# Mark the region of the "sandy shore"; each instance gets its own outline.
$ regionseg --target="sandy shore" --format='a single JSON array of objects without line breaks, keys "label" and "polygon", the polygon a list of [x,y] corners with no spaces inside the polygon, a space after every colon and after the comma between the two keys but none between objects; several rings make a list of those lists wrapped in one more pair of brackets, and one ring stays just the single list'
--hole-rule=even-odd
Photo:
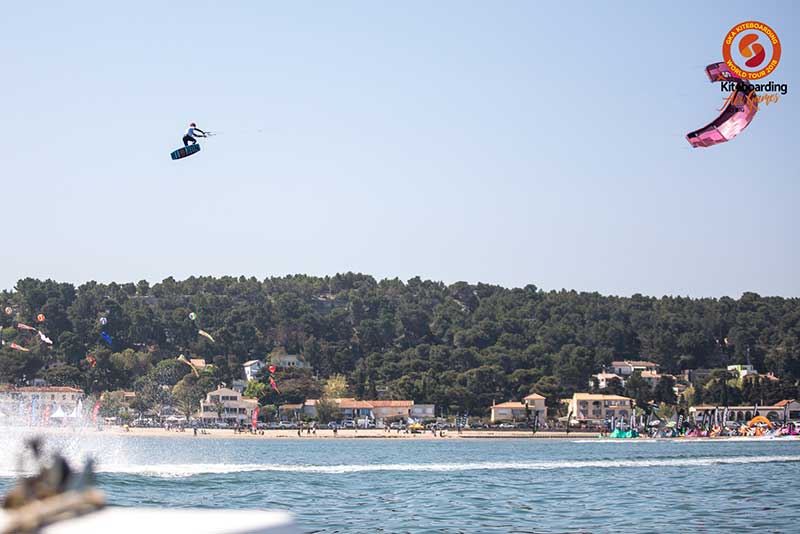
[{"label": "sandy shore", "polygon": [[[518,431],[466,430],[459,434],[454,431],[445,431],[443,435],[426,432],[416,434],[392,431],[388,432],[378,429],[339,430],[336,436],[331,429],[320,429],[313,435],[303,431],[299,437],[296,430],[264,430],[263,434],[238,433],[230,429],[207,429],[195,435],[191,428],[181,431],[158,428],[126,428],[121,426],[104,426],[101,431],[93,427],[2,427],[3,431],[21,432],[27,435],[47,434],[66,435],[104,435],[125,437],[134,436],[186,439],[248,439],[253,440],[286,439],[355,439],[428,440],[459,439],[463,440],[492,439],[538,439],[571,440],[598,439],[598,432],[557,432],[539,431],[535,435],[528,431]],[[679,438],[683,440],[712,440],[717,441],[750,439],[757,440],[774,438],[742,437],[729,437],[701,438]],[[672,441],[677,438],[653,438],[641,437],[636,440],[665,440]],[[800,436],[777,438],[783,441],[800,441]],[[608,440],[612,441],[631,441],[629,440]]]},{"label": "sandy shore", "polygon": [[567,435],[563,432],[538,432],[534,435],[529,431],[508,431],[466,430],[459,434],[455,431],[446,431],[442,434],[429,432],[409,433],[393,431],[387,432],[381,429],[340,429],[336,434],[330,429],[317,429],[316,434],[303,431],[299,437],[297,430],[264,430],[256,434],[238,433],[231,429],[212,429],[198,430],[197,436],[190,427],[181,432],[173,429],[168,431],[162,428],[143,428],[115,426],[104,426],[101,430],[91,427],[70,428],[48,427],[44,428],[22,427],[18,428],[28,433],[100,435],[163,437],[168,438],[199,439],[305,439],[392,439],[415,440],[470,439],[538,438],[575,439],[596,438],[598,433],[571,432]]},{"label": "sandy shore", "polygon": [[161,428],[131,428],[127,431],[122,427],[104,427],[103,433],[129,435],[183,437],[197,439],[222,438],[231,439],[385,439],[424,440],[458,439],[473,438],[577,438],[596,437],[597,433],[580,433],[570,432],[568,436],[562,432],[537,432],[534,436],[531,432],[517,431],[497,431],[475,430],[463,431],[460,435],[455,431],[446,431],[442,434],[429,432],[409,433],[393,431],[387,432],[381,429],[340,429],[336,434],[330,429],[318,429],[315,434],[302,431],[298,437],[298,430],[264,430],[256,434],[247,433],[237,433],[230,429],[206,429],[204,435],[200,429],[196,437],[191,429],[187,429],[182,432],[173,430],[167,431]]}]

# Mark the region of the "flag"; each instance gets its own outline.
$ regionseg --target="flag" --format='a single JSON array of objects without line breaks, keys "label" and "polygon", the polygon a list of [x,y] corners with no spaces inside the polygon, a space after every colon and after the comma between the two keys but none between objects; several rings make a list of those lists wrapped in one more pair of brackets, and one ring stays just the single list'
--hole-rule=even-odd
[{"label": "flag", "polygon": [[257,405],[253,410],[251,424],[254,432],[257,428],[258,416],[259,412],[259,408]]}]

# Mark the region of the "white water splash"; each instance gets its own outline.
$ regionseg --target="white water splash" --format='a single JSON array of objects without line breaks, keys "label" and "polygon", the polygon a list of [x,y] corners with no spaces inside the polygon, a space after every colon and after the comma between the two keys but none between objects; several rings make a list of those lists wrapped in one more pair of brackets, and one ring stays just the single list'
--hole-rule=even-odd
[{"label": "white water splash", "polygon": [[344,474],[370,472],[451,472],[485,470],[530,470],[647,468],[662,467],[690,467],[716,465],[800,462],[800,456],[737,456],[728,457],[618,460],[530,462],[486,462],[464,463],[400,464],[309,465],[251,464],[162,464],[140,465],[102,465],[98,468],[99,473],[126,474],[167,478],[175,478],[211,474],[229,474],[247,472],[276,472],[322,474]]}]

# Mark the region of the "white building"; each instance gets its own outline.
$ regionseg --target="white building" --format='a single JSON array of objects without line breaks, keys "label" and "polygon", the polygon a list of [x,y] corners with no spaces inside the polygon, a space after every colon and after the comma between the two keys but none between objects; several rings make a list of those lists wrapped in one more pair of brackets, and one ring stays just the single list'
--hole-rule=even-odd
[{"label": "white building", "polygon": [[611,364],[611,372],[618,375],[626,377],[632,375],[635,371],[639,371],[643,372],[648,371],[657,373],[659,369],[656,363],[648,361],[625,360],[623,361],[613,361]]},{"label": "white building", "polygon": [[376,421],[382,421],[394,418],[406,421],[410,415],[411,409],[414,403],[410,400],[371,400],[370,403],[373,407],[373,415]]},{"label": "white building", "polygon": [[517,402],[511,401],[493,405],[491,408],[491,422],[512,421],[525,422],[538,416],[540,421],[546,420],[547,412],[545,402],[545,397],[534,393],[525,397],[522,402]]},{"label": "white building", "polygon": [[265,366],[264,362],[257,360],[249,360],[243,364],[244,371],[246,379],[248,382],[255,379],[257,374],[262,370]]},{"label": "white building", "polygon": [[571,416],[569,423],[572,424],[583,422],[601,424],[611,417],[626,418],[631,415],[633,408],[633,403],[632,399],[622,396],[585,393],[575,393],[569,401],[569,412]]},{"label": "white building", "polygon": [[240,393],[232,389],[226,388],[219,388],[208,393],[205,400],[201,401],[200,406],[200,418],[204,420],[219,420],[221,414],[221,419],[227,422],[248,423],[251,421],[253,411],[258,405],[258,400],[256,399],[242,397]]},{"label": "white building", "polygon": [[78,401],[84,399],[84,390],[77,388],[62,386],[38,386],[12,387],[0,389],[0,409],[7,415],[16,414],[19,410],[19,406],[28,407],[34,405],[42,408],[46,406],[60,406],[65,410],[73,410],[77,405]]},{"label": "white building", "polygon": [[752,365],[748,364],[740,364],[736,365],[730,365],[726,367],[729,372],[735,372],[739,374],[739,378],[743,378],[747,376],[754,376],[759,374]]},{"label": "white building", "polygon": [[[623,377],[618,375],[614,373],[609,373],[604,372],[593,375],[592,374],[592,378],[597,380],[599,390],[600,389],[606,389],[608,386],[610,381],[615,380],[619,380],[620,386],[624,388],[625,382]],[[590,387],[592,387],[594,383],[590,383]]]},{"label": "white building", "polygon": [[435,418],[435,404],[415,404],[411,406],[409,417],[412,419],[419,420],[430,419]]}]

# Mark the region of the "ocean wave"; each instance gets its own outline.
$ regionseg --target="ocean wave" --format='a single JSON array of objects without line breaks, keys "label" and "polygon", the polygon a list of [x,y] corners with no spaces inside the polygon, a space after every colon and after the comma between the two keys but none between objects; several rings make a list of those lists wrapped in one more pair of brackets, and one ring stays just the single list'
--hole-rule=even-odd
[{"label": "ocean wave", "polygon": [[138,465],[100,465],[97,472],[111,474],[125,474],[166,478],[178,478],[202,475],[230,474],[249,472],[276,472],[310,474],[343,474],[377,472],[451,472],[489,470],[548,470],[571,469],[612,469],[674,467],[689,467],[717,465],[779,463],[800,462],[800,456],[737,456],[731,457],[676,458],[666,459],[605,460],[533,462],[485,462],[463,463],[399,464],[302,465],[260,464],[160,464]]}]

